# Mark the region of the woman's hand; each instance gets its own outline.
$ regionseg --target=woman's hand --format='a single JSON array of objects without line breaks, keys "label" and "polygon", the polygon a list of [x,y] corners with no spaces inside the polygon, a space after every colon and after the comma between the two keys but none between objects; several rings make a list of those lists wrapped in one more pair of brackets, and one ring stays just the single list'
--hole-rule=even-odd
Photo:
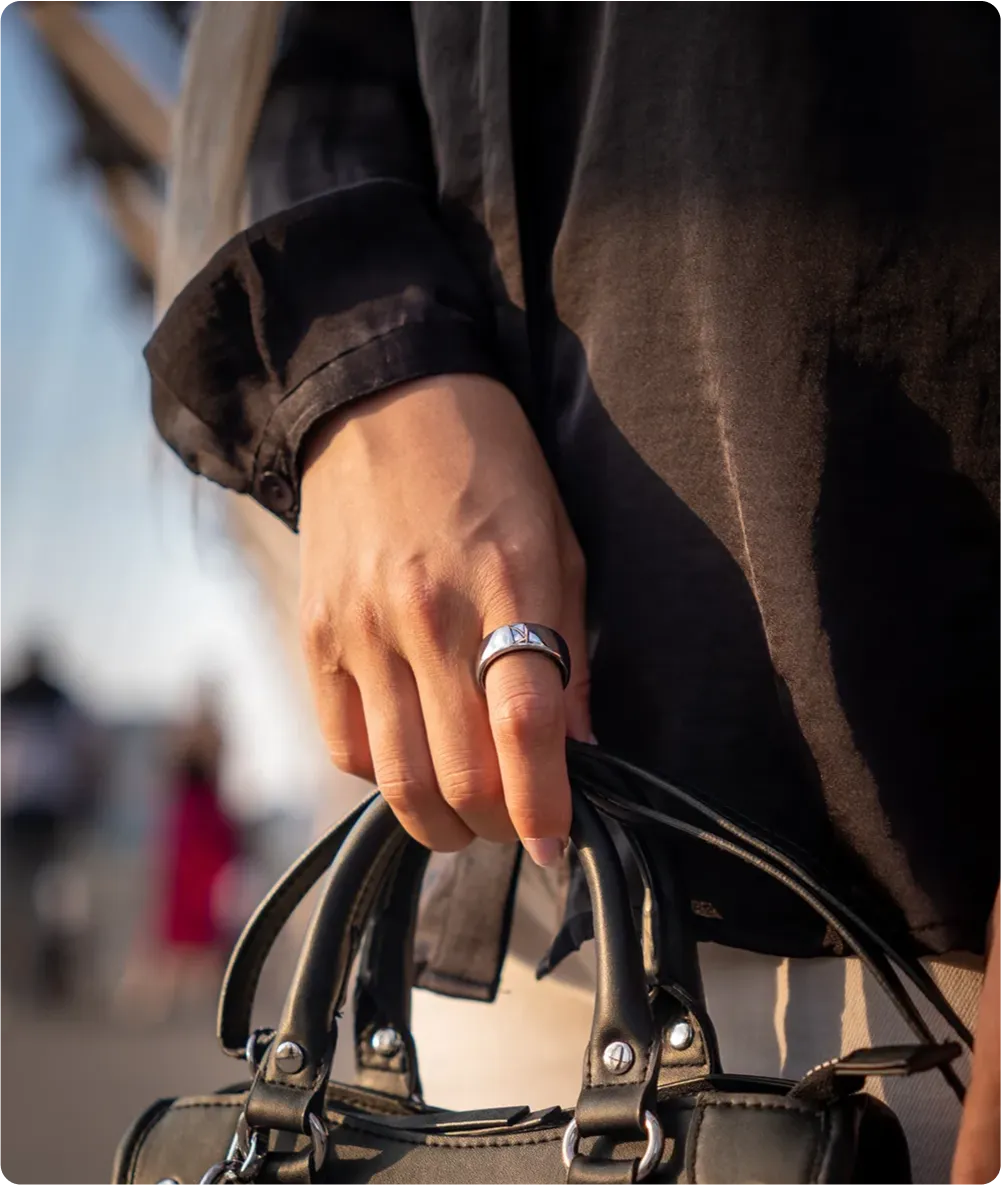
[{"label": "woman's hand", "polygon": [[[301,619],[305,652],[321,726],[333,760],[341,770],[374,780],[403,825],[417,840],[437,850],[459,850],[475,835],[498,841],[519,837],[537,863],[552,863],[561,853],[572,821],[564,737],[589,738],[583,559],[545,460],[519,404],[507,389],[484,377],[457,375],[405,383],[329,419],[307,443],[300,515]],[[543,654],[503,655],[487,671],[485,699],[475,678],[479,642],[494,628],[517,621],[537,622],[559,630],[571,649],[573,679],[564,693],[559,667]]]},{"label": "woman's hand", "polygon": [[999,932],[999,900],[996,899],[991,919],[986,972],[979,1010],[972,1073],[963,1113],[952,1170],[952,1181],[957,1185],[988,1182],[997,1179],[1001,1157],[1001,1023],[998,1016],[1001,1011],[1001,936]]}]

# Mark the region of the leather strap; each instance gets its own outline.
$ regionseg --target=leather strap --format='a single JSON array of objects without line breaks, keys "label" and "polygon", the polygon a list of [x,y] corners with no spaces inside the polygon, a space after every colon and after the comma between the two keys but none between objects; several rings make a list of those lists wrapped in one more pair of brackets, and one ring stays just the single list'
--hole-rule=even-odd
[{"label": "leather strap", "polygon": [[[421,883],[429,858],[428,850],[415,843],[405,849],[375,916],[370,921],[359,964],[354,997],[354,1016],[357,1081],[360,1086],[408,1099],[420,1098],[421,1090],[416,1047],[411,1030],[411,998],[414,979],[414,940]],[[372,1044],[376,1033],[395,1034],[397,1045],[378,1049]]]},{"label": "leather strap", "polygon": [[[415,1042],[410,1029],[410,992],[414,982],[412,957],[413,926],[428,854],[415,846],[415,859],[401,860],[385,902],[370,927],[360,960],[354,1008],[357,1079],[361,1085],[406,1099],[420,1095]],[[692,1028],[692,1043],[679,1050],[662,1041],[658,1086],[722,1071],[715,1031],[705,1005],[695,939],[687,920],[688,907],[661,861],[655,872],[644,842],[634,829],[626,829],[622,836],[631,851],[644,887],[643,957],[647,983],[658,1029],[664,1035],[683,1022]],[[391,1028],[399,1037],[399,1051],[388,1057],[373,1050],[371,1036],[381,1028]]]},{"label": "leather strap", "polygon": [[[938,1044],[920,1012],[903,987],[890,961],[897,966],[970,1049],[973,1039],[924,968],[897,949],[786,854],[748,832],[682,790],[622,760],[603,753],[597,762],[586,746],[569,743],[568,748],[573,783],[582,787],[599,807],[624,822],[653,821],[732,854],[790,888],[830,925],[845,944],[858,956],[922,1043]],[[626,769],[680,800],[728,834],[721,835],[635,801],[621,799],[607,777],[603,777],[603,762]],[[966,1090],[950,1064],[940,1064],[940,1072],[961,1101]]]},{"label": "leather strap", "polygon": [[[339,850],[329,881],[312,919],[279,1025],[248,1095],[246,1118],[251,1127],[306,1132],[308,1115],[320,1105],[336,1040],[335,1021],[361,932],[407,847],[412,844],[380,797],[369,803]],[[582,1137],[595,1132],[642,1132],[642,1114],[655,1090],[660,1038],[650,1010],[623,872],[610,837],[596,811],[577,793],[571,837],[586,874],[594,908],[598,974],[594,1021],[586,1059],[586,1081],[577,1110]],[[610,1042],[624,1041],[636,1052],[629,1071],[617,1076],[605,1066],[602,1056]],[[302,1052],[303,1065],[293,1074],[279,1067],[276,1052],[286,1042],[294,1042]]]},{"label": "leather strap", "polygon": [[[286,1000],[284,1012],[247,1097],[246,1116],[250,1127],[308,1132],[308,1115],[320,1107],[336,1039],[335,1017],[343,1002],[348,976],[374,902],[385,885],[390,870],[410,841],[380,796],[368,802],[337,855],[331,875],[313,915]],[[276,1052],[287,1042],[295,1043],[301,1054],[301,1067],[290,1073],[280,1067]]]},{"label": "leather strap", "polygon": [[221,987],[217,1017],[217,1034],[225,1054],[243,1059],[250,1034],[253,1003],[261,971],[277,937],[301,901],[327,870],[365,809],[375,799],[373,794],[323,835],[292,865],[262,902],[244,928],[231,955]]},{"label": "leather strap", "polygon": [[[649,838],[634,828],[624,828],[624,833],[644,884],[643,923],[643,951],[652,1009],[662,1038],[658,1087],[723,1072],[717,1037],[706,1006],[695,938],[688,920],[688,899],[680,890],[675,878],[674,862],[662,858],[655,864],[651,858]],[[690,1042],[677,1049],[667,1038],[679,1025],[688,1025],[691,1031]]]},{"label": "leather strap", "polygon": [[[626,879],[612,841],[597,812],[580,793],[575,793],[571,837],[588,884],[593,914],[596,961],[595,1007],[591,1034],[585,1058],[583,1085],[575,1111],[580,1136],[643,1132],[643,1114],[655,1093],[660,1057],[661,1035],[654,1021],[646,989],[644,972],[632,917]],[[616,1042],[623,1043],[631,1050],[632,1061],[628,1068],[618,1072],[605,1064],[605,1052]]]}]

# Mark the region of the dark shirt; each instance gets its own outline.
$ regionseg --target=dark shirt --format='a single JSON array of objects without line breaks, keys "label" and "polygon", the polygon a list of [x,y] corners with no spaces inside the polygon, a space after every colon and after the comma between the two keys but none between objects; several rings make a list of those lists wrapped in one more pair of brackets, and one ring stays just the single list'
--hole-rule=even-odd
[{"label": "dark shirt", "polygon": [[[738,812],[880,904],[919,951],[979,950],[998,877],[998,20],[990,5],[465,4],[293,5],[259,127],[250,172],[255,224],[224,247],[170,308],[147,349],[156,424],[191,468],[258,499],[294,528],[299,504],[299,456],[306,433],[329,411],[411,377],[478,371],[504,381],[522,401],[543,446],[588,560],[594,730],[604,745]],[[792,955],[831,950],[830,936],[777,888],[717,857],[679,852],[701,938]]]}]

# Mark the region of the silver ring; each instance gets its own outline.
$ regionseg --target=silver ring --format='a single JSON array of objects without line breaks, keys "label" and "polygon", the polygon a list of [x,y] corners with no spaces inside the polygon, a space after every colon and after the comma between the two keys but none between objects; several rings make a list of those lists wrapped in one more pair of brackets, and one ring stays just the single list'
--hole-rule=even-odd
[{"label": "silver ring", "polygon": [[493,630],[481,643],[476,669],[476,676],[481,688],[485,687],[485,676],[488,669],[496,660],[504,655],[520,651],[530,651],[544,654],[554,661],[560,669],[564,689],[569,684],[571,670],[571,662],[569,649],[564,639],[556,630],[536,623],[512,623]]},{"label": "silver ring", "polygon": [[[647,1145],[636,1169],[635,1180],[642,1183],[659,1163],[663,1155],[664,1141],[663,1129],[657,1116],[651,1110],[645,1110],[642,1118],[647,1136]],[[571,1162],[578,1152],[580,1140],[577,1122],[574,1117],[566,1128],[562,1141],[562,1156],[565,1167],[569,1169]]]}]

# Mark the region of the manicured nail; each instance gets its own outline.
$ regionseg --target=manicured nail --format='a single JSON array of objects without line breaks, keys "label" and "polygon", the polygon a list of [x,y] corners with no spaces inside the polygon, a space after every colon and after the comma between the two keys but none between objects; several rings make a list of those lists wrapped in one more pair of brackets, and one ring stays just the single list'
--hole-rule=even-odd
[{"label": "manicured nail", "polygon": [[549,867],[559,863],[563,856],[566,846],[565,841],[557,838],[524,838],[522,842],[524,847],[534,862],[541,867]]}]

